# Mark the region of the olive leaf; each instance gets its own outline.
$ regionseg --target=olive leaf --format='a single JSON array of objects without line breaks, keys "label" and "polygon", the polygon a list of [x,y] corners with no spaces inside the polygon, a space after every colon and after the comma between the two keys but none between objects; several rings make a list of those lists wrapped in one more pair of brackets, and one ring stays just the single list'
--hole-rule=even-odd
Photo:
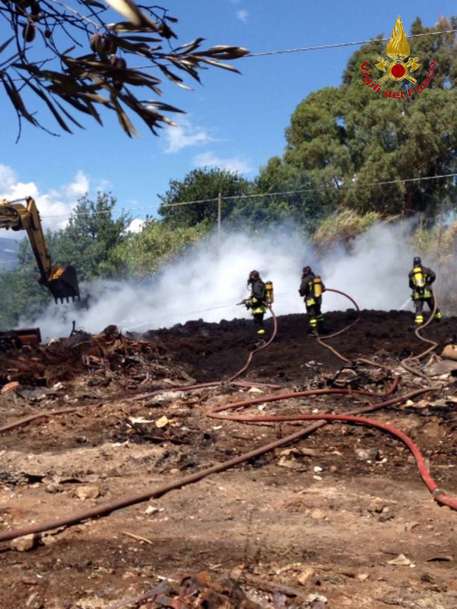
[{"label": "olive leaf", "polygon": [[[83,128],[78,115],[90,117],[102,125],[102,110],[115,113],[122,128],[129,137],[134,137],[136,130],[129,115],[136,116],[156,135],[160,126],[174,124],[168,115],[183,111],[159,99],[163,96],[162,82],[166,80],[181,88],[190,89],[188,80],[200,81],[200,71],[210,67],[238,72],[231,62],[247,55],[247,49],[223,44],[203,49],[204,37],[198,36],[189,42],[171,47],[170,40],[178,37],[170,25],[178,22],[166,9],[153,5],[138,5],[132,0],[79,0],[50,3],[46,0],[0,0],[0,14],[11,34],[0,46],[0,71],[1,91],[14,109],[18,120],[20,135],[22,118],[36,127],[45,129],[41,117],[46,111],[64,132],[72,134],[72,126]],[[108,22],[113,10],[122,17],[118,22]],[[40,101],[38,112],[29,108],[34,101]]]}]

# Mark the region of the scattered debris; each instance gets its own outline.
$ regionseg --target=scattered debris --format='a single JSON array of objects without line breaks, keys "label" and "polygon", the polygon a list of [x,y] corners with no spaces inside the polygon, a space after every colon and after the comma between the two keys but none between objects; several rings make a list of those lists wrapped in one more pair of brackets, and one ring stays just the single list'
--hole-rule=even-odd
[{"label": "scattered debris", "polygon": [[253,394],[263,394],[264,392],[263,390],[258,387],[257,387],[254,386],[249,388],[248,393]]},{"label": "scattered debris", "polygon": [[[194,575],[185,576],[178,584],[164,581],[147,593],[136,597],[127,598],[119,602],[110,604],[107,609],[124,609],[131,606],[138,606],[142,603],[147,603],[148,609],[195,609],[199,608],[216,609],[262,609],[260,605],[250,600],[243,591],[238,583],[230,579],[217,579],[205,572]],[[317,605],[312,608],[317,609]]]},{"label": "scattered debris", "polygon": [[[172,372],[168,366],[169,356],[166,349],[158,338],[146,340],[135,340],[122,335],[115,326],[108,326],[103,332],[94,336],[81,332],[71,337],[52,341],[47,345],[26,346],[28,351],[22,350],[5,353],[0,353],[0,386],[13,382],[17,382],[26,387],[52,387],[53,391],[61,391],[64,386],[62,381],[70,381],[83,373],[90,374],[91,385],[110,383],[112,374],[116,373],[121,378],[127,378],[136,384],[150,382],[159,379],[188,378],[184,370],[175,364]],[[164,393],[165,399],[176,399],[176,391],[171,398]]]},{"label": "scattered debris", "polygon": [[35,546],[37,542],[37,536],[33,534],[30,534],[25,536],[14,539],[10,542],[10,548],[19,552],[26,552],[32,550]]},{"label": "scattered debris", "polygon": [[99,486],[95,485],[84,485],[76,487],[75,494],[80,500],[84,501],[88,499],[95,499],[100,496],[101,492]]},{"label": "scattered debris", "polygon": [[441,354],[442,357],[449,360],[457,361],[457,345],[453,344],[449,344],[444,347],[444,348]]},{"label": "scattered debris", "polygon": [[379,455],[379,449],[375,448],[368,449],[362,448],[356,448],[354,452],[359,460],[363,461],[372,462],[378,459]]},{"label": "scattered debris", "polygon": [[[116,603],[120,609],[221,608],[320,609],[386,606],[382,599],[389,599],[389,588],[397,587],[400,606],[410,609],[452,609],[457,606],[457,588],[452,584],[453,544],[439,545],[439,539],[447,539],[449,518],[444,511],[435,510],[421,485],[404,447],[389,437],[361,427],[329,425],[300,444],[277,450],[276,458],[258,459],[239,469],[102,520],[87,521],[61,535],[46,533],[38,538],[39,551],[23,555],[4,551],[2,565],[4,590],[20,572],[37,593],[27,605],[30,592],[11,588],[9,605],[0,591],[0,606],[31,609],[55,608],[108,609],[114,598],[132,595],[133,602]],[[153,486],[237,456],[249,448],[288,434],[289,425],[245,426],[205,418],[207,406],[247,398],[247,392],[264,400],[253,381],[242,388],[228,385],[187,394],[178,388],[191,381],[182,364],[195,375],[197,382],[215,379],[235,369],[252,342],[244,322],[228,322],[224,333],[218,324],[205,335],[192,328],[152,332],[146,341],[137,336],[122,337],[115,330],[93,337],[85,335],[0,356],[0,385],[20,381],[19,392],[0,397],[4,423],[64,406],[90,406],[67,416],[50,419],[3,436],[0,478],[0,529],[91,508],[103,492],[115,501],[123,492]],[[409,409],[392,409],[379,414],[380,420],[398,420],[398,427],[412,435],[429,459],[440,488],[453,488],[455,473],[455,385],[411,400]],[[322,357],[333,378],[337,363],[310,340],[295,340],[304,320],[298,315],[269,354],[258,358],[251,377],[299,390],[328,387],[328,378],[319,370],[303,367],[303,362]],[[420,349],[414,335],[382,314],[369,312],[371,326],[334,344],[352,356],[373,345],[378,361],[390,366],[402,348],[413,354]],[[355,396],[321,397],[256,406],[272,414],[350,410],[355,407]],[[340,375],[335,381],[382,395],[393,381],[382,370],[366,371],[362,365],[357,374]],[[206,567],[212,572],[187,596],[180,578],[183,571]],[[162,576],[180,580],[166,583],[155,598],[147,591]],[[235,584],[214,575],[243,562],[244,568],[233,571]],[[403,371],[403,390],[422,386]],[[342,327],[344,314],[329,314],[330,326]],[[379,561],[379,555],[395,539],[399,540],[387,557]],[[429,332],[444,335],[443,325],[435,324]],[[82,490],[87,487],[98,487],[93,497]],[[130,391],[145,399],[127,401]],[[391,345],[381,357],[379,345]],[[405,601],[407,588],[415,589]],[[271,390],[261,384],[263,394]],[[165,421],[162,430],[155,422]],[[377,524],[395,519],[386,526]]]},{"label": "scattered debris", "polygon": [[303,586],[307,586],[313,581],[315,577],[315,573],[314,569],[310,567],[306,567],[297,577],[297,581]]},{"label": "scattered debris", "polygon": [[153,545],[154,542],[149,539],[130,532],[128,531],[124,531],[123,534],[137,541],[143,542],[149,545]]},{"label": "scattered debris", "polygon": [[16,381],[13,381],[6,384],[1,388],[0,393],[4,394],[17,391],[20,387],[20,383]]},{"label": "scattered debris", "polygon": [[165,415],[156,420],[155,422],[155,426],[160,429],[166,427],[168,424],[169,426],[170,421],[166,415]]},{"label": "scattered debris", "polygon": [[408,558],[403,554],[399,554],[397,557],[389,561],[388,562],[387,564],[395,566],[405,566],[413,568],[415,567],[415,564]]},{"label": "scattered debris", "polygon": [[186,394],[184,392],[174,391],[166,391],[158,394],[148,399],[148,403],[149,405],[153,404],[160,405],[180,399],[184,398]]},{"label": "scattered debris", "polygon": [[324,595],[314,593],[308,595],[305,600],[306,604],[305,606],[311,609],[323,609],[326,607],[328,600]]}]

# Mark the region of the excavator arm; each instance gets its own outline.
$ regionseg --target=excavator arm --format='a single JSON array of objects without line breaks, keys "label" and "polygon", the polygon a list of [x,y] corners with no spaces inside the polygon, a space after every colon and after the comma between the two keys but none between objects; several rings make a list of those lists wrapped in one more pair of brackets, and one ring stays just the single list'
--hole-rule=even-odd
[{"label": "excavator arm", "polygon": [[79,287],[75,268],[71,265],[63,267],[64,266],[53,265],[47,246],[38,209],[32,196],[20,201],[25,201],[25,205],[17,201],[11,202],[4,200],[0,200],[0,228],[9,229],[16,231],[26,230],[40,273],[39,282],[48,288],[56,302],[71,299],[79,299]]}]

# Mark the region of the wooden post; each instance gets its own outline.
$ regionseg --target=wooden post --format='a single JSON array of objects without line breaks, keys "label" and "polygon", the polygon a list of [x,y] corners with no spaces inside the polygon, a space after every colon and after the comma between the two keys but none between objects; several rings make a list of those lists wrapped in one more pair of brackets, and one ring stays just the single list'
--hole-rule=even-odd
[{"label": "wooden post", "polygon": [[221,234],[222,214],[222,194],[220,191],[218,194],[218,199],[217,206],[218,204],[217,213],[217,229],[218,239],[220,243],[221,238]]}]

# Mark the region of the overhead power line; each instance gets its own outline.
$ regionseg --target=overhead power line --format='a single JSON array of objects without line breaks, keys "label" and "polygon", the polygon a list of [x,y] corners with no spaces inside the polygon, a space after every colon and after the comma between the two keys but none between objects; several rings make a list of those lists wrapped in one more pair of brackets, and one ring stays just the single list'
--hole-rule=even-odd
[{"label": "overhead power line", "polygon": [[[330,43],[314,45],[303,47],[252,52],[244,56],[245,58],[287,54],[310,52],[338,48],[343,48],[347,47],[360,46],[378,41],[381,42],[388,42],[391,38],[373,38],[366,40],[352,41],[337,43]],[[431,36],[436,36],[449,34],[457,32],[457,28],[444,30],[433,32],[425,32],[408,36],[410,39]]]},{"label": "overhead power line", "polygon": [[[223,196],[223,201],[232,200],[273,197],[278,196],[284,196],[306,192],[315,192],[329,189],[330,187],[326,186],[322,188],[316,187],[306,188],[287,191],[270,192]],[[432,176],[415,177],[400,179],[366,182],[355,180],[351,184],[359,184],[368,186],[377,185],[389,185],[397,183],[405,183],[436,180],[457,177],[457,173],[444,174]],[[168,208],[175,207],[198,204],[211,203],[218,202],[218,197],[203,199],[191,201],[184,201],[162,205],[163,208]]]},{"label": "overhead power line", "polygon": [[[222,196],[224,201],[234,201],[244,199],[266,198],[269,197],[286,196],[308,192],[316,192],[328,190],[332,187],[326,186],[318,186],[292,190],[257,193]],[[407,183],[445,179],[454,177],[457,178],[457,173],[450,173],[431,176],[415,177],[399,179],[366,182],[355,179],[350,183],[371,186],[377,185],[379,186],[396,184],[397,183]],[[191,205],[213,203],[219,201],[217,196],[212,198],[184,201],[162,205],[162,208],[170,208]],[[39,215],[43,219],[47,219],[63,217],[70,217],[74,209],[65,214]],[[91,213],[84,212],[83,216],[90,217],[101,215],[107,215],[111,214],[111,210],[102,210]],[[126,210],[129,213],[142,211],[137,208]],[[9,201],[9,203],[25,200],[26,199],[17,199],[13,201]]]},{"label": "overhead power line", "polygon": [[[351,41],[336,43],[326,43],[301,47],[292,48],[249,52],[240,59],[277,55],[300,53],[317,51],[340,48],[359,46],[379,41],[380,42],[388,42],[391,38],[382,38],[372,37],[374,38],[357,41]],[[448,34],[457,33],[457,28],[452,29],[430,32],[425,32],[417,34],[413,34],[407,37],[411,39],[432,36],[439,36]],[[138,66],[134,69],[140,70],[149,69],[156,69],[155,65],[147,65]],[[23,81],[19,78],[12,80]]]}]

